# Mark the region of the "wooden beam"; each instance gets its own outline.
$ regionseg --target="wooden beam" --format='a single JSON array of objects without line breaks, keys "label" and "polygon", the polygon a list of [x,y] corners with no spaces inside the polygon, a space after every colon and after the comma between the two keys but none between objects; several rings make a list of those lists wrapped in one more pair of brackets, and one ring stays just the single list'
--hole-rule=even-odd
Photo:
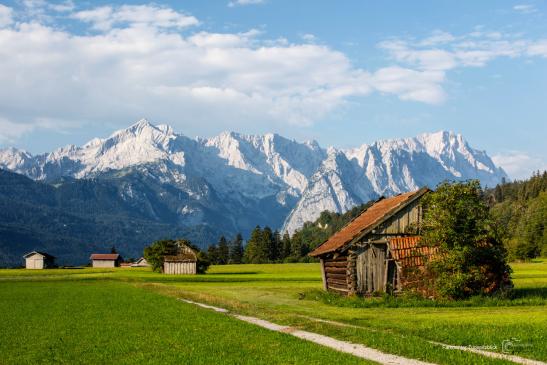
[{"label": "wooden beam", "polygon": [[325,264],[323,259],[320,259],[321,268],[321,272],[323,284],[323,289],[326,290],[327,290],[327,282],[325,274]]}]

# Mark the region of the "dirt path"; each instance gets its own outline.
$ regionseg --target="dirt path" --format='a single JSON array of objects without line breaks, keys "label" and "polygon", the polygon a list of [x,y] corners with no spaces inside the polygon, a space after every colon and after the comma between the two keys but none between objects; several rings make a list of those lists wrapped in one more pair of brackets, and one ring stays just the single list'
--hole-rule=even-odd
[{"label": "dirt path", "polygon": [[[435,345],[441,346],[446,349],[450,349],[463,351],[475,353],[483,356],[505,360],[524,365],[547,365],[547,363],[541,361],[525,358],[519,356],[502,353],[487,351],[466,346],[462,346],[452,345],[431,341],[426,341]],[[372,330],[362,326],[358,326],[341,322],[339,322],[306,316],[301,316],[301,317],[314,321],[333,325],[342,327],[359,328],[368,330]]]},{"label": "dirt path", "polygon": [[289,334],[298,338],[305,340],[365,359],[377,362],[381,364],[398,365],[434,365],[434,364],[390,354],[384,353],[375,349],[345,341],[338,340],[330,337],[306,331],[299,330],[289,326],[283,326],[267,321],[258,318],[234,314],[230,314],[227,309],[212,306],[184,299],[181,299],[181,301],[226,314],[238,319],[270,330]]}]

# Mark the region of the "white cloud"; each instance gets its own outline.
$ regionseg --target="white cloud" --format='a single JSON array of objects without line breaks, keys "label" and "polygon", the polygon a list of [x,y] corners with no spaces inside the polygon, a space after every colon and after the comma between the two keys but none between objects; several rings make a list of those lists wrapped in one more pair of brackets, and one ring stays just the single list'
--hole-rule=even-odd
[{"label": "white cloud", "polygon": [[229,7],[241,6],[252,5],[262,4],[265,3],[265,0],[233,0],[235,1],[230,1],[228,4]]},{"label": "white cloud", "polygon": [[[439,31],[422,41],[390,40],[379,45],[396,61],[395,65],[369,70],[354,66],[346,55],[327,46],[310,42],[312,36],[305,36],[306,42],[292,43],[285,39],[264,39],[265,34],[253,29],[243,33],[212,33],[197,27],[199,20],[192,16],[169,8],[156,5],[122,5],[117,7],[105,6],[71,12],[66,15],[82,22],[83,32],[75,34],[50,22],[39,22],[43,13],[36,19],[7,24],[0,32],[0,117],[25,126],[12,134],[10,138],[37,128],[67,127],[70,120],[76,125],[94,121],[109,122],[114,128],[145,115],[173,124],[183,130],[190,125],[200,125],[204,134],[222,129],[248,129],[259,124],[269,126],[310,125],[345,104],[348,98],[361,97],[377,92],[405,100],[434,104],[442,103],[447,97],[443,87],[448,71],[455,68],[483,65],[495,57],[528,57],[545,54],[545,40],[529,42],[490,33],[456,36]],[[35,0],[29,7],[45,8]],[[87,32],[86,25],[96,32]]]},{"label": "white cloud", "polygon": [[86,22],[91,23],[93,28],[97,30],[106,31],[117,25],[144,26],[163,28],[183,28],[196,25],[199,23],[195,17],[178,12],[170,8],[153,5],[123,5],[116,8],[109,6],[104,6],[88,10],[79,11],[71,15],[74,18]]},{"label": "white cloud", "polygon": [[534,171],[538,170],[543,171],[547,170],[547,162],[540,158],[535,156],[531,156],[525,152],[517,151],[510,151],[493,156],[492,159],[496,165],[501,166],[506,171],[510,178],[515,179],[525,179],[530,177]]},{"label": "white cloud", "polygon": [[13,23],[13,21],[12,17],[13,11],[11,8],[4,5],[0,4],[0,28],[7,26]]},{"label": "white cloud", "polygon": [[534,5],[528,4],[519,4],[514,6],[513,5],[513,10],[520,13],[527,14],[538,12]]},{"label": "white cloud", "polygon": [[48,4],[49,8],[57,12],[62,12],[60,13],[66,12],[70,12],[74,10],[76,6],[72,0],[66,0],[66,1],[59,3]]},{"label": "white cloud", "polygon": [[[201,133],[215,132],[221,129],[241,129],[256,125],[311,125],[345,103],[347,98],[365,96],[375,91],[409,100],[428,103],[441,103],[445,97],[441,85],[445,75],[435,70],[412,69],[400,66],[377,69],[371,72],[354,66],[346,55],[327,46],[310,43],[291,43],[286,40],[263,40],[261,31],[253,30],[242,33],[213,33],[197,29],[189,34],[181,33],[179,29],[200,23],[195,17],[154,5],[124,6],[115,7],[107,6],[78,11],[69,15],[96,29],[95,33],[74,34],[63,28],[34,22],[25,22],[0,30],[0,100],[0,108],[6,120],[23,122],[44,129],[43,119],[66,128],[64,121],[72,120],[75,125],[93,121],[107,121],[120,126],[143,115],[178,125],[181,129],[190,124],[200,124],[205,130]],[[20,133],[32,130],[26,127]]]}]

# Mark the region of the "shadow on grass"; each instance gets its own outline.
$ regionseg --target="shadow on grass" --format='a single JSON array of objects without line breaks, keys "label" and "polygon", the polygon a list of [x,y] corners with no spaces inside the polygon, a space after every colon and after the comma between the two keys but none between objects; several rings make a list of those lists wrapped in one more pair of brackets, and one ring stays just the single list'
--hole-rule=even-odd
[{"label": "shadow on grass", "polygon": [[547,299],[547,287],[540,287],[536,288],[519,288],[513,289],[513,299],[523,299],[533,297],[538,297],[543,299]]},{"label": "shadow on grass", "polygon": [[511,294],[510,298],[506,298],[495,296],[476,296],[463,300],[434,300],[408,296],[393,296],[387,295],[375,297],[369,297],[351,296],[347,297],[337,294],[314,289],[303,293],[303,298],[322,302],[329,305],[337,307],[362,308],[408,308],[431,307],[501,307],[524,306],[543,306],[547,305],[547,288],[527,288],[525,289],[516,289]]},{"label": "shadow on grass", "polygon": [[252,272],[246,271],[244,272],[231,272],[213,273],[207,273],[207,275],[223,275],[221,276],[230,275],[255,275],[261,273],[257,271]]}]

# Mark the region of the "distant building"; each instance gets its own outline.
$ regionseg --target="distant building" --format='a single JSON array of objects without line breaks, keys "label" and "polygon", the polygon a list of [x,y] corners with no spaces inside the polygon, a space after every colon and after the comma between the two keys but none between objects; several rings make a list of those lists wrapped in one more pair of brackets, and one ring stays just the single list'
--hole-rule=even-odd
[{"label": "distant building", "polygon": [[55,267],[55,257],[44,252],[33,251],[24,255],[23,257],[25,260],[25,265],[26,269],[43,269]]},{"label": "distant building", "polygon": [[122,261],[122,257],[118,254],[92,254],[90,258],[92,262],[92,267],[97,268],[106,268],[119,267]]},{"label": "distant building", "polygon": [[197,255],[195,251],[191,248],[183,243],[179,242],[179,251],[177,255],[167,256],[164,257],[163,269],[163,273],[168,274],[197,274]]},{"label": "distant building", "polygon": [[420,190],[387,198],[381,198],[308,255],[320,258],[324,289],[346,295],[355,294],[365,295],[380,292],[398,293],[410,286],[423,286],[421,271],[428,258],[437,252],[437,247],[421,246],[419,232],[423,213],[420,201],[429,191],[426,187]]},{"label": "distant building", "polygon": [[133,267],[150,267],[150,265],[144,257],[140,257],[136,262],[131,265]]}]

